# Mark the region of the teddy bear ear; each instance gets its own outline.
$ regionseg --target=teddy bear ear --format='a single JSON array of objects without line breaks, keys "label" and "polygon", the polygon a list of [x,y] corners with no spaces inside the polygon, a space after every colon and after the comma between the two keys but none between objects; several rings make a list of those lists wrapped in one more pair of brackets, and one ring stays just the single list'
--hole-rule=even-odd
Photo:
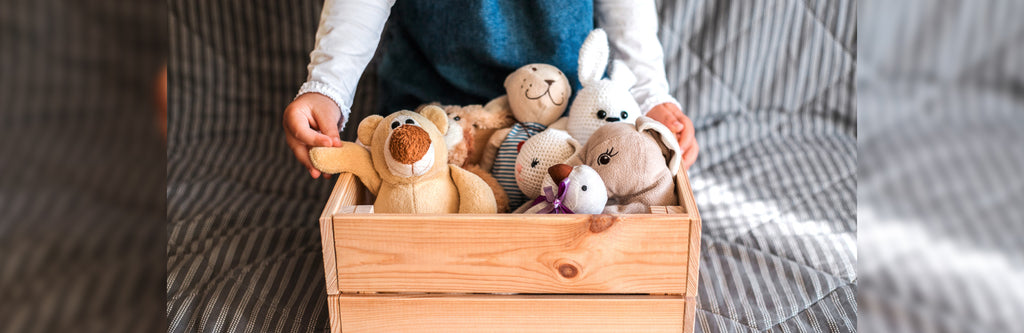
[{"label": "teddy bear ear", "polygon": [[595,29],[587,36],[580,49],[578,59],[578,66],[579,80],[582,85],[586,86],[599,81],[602,77],[607,66],[609,57],[609,47],[606,32],[602,29]]},{"label": "teddy bear ear", "polygon": [[359,140],[363,145],[368,146],[371,144],[372,136],[378,125],[384,118],[378,115],[372,115],[365,118],[361,121],[357,130],[357,135]]},{"label": "teddy bear ear", "polygon": [[628,68],[627,64],[623,61],[615,59],[609,71],[609,76],[612,81],[613,82],[621,86],[629,88],[633,87],[636,83],[637,79],[633,72]]},{"label": "teddy bear ear", "polygon": [[444,110],[437,106],[433,105],[427,105],[420,110],[419,113],[430,121],[435,125],[442,135],[446,134],[448,128],[447,119],[447,115]]},{"label": "teddy bear ear", "polygon": [[665,126],[656,120],[643,116],[639,116],[636,121],[636,127],[638,132],[651,135],[661,147],[663,154],[667,153],[666,159],[668,167],[672,175],[676,175],[678,171],[681,160],[681,153],[679,145],[674,134]]}]

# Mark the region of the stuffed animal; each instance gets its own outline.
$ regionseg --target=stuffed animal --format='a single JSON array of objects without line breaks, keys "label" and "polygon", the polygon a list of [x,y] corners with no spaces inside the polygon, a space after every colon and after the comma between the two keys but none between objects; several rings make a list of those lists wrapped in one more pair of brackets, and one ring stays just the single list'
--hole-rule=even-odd
[{"label": "stuffed animal", "polygon": [[509,110],[496,103],[490,103],[485,106],[477,105],[457,106],[453,105],[443,106],[435,102],[417,108],[418,113],[428,105],[434,105],[442,107],[447,115],[449,128],[445,136],[445,141],[449,150],[448,163],[461,167],[483,179],[491,189],[495,199],[498,213],[505,213],[509,211],[508,198],[503,188],[489,172],[477,165],[483,154],[483,149],[492,134],[499,129],[512,125],[515,121]]},{"label": "stuffed animal", "polygon": [[547,169],[553,165],[567,162],[574,157],[581,147],[577,141],[564,131],[556,129],[547,129],[528,139],[521,146],[515,162],[514,176],[518,189],[529,199],[536,198],[541,195],[541,189],[544,179],[548,176]]},{"label": "stuffed animal", "polygon": [[481,178],[461,168],[447,164],[447,148],[444,137],[448,129],[447,119],[443,110],[436,106],[425,106],[420,113],[402,110],[385,117],[375,115],[365,118],[360,124],[357,131],[358,139],[366,148],[347,141],[340,147],[315,147],[310,150],[310,157],[314,167],[325,173],[352,172],[376,197],[374,212],[382,213],[496,213],[495,200],[491,190]]},{"label": "stuffed animal", "polygon": [[579,80],[582,86],[571,106],[566,127],[568,132],[584,146],[592,133],[605,124],[619,122],[633,124],[640,114],[640,107],[628,90],[637,82],[635,77],[623,61],[615,60],[610,69],[610,79],[602,79],[609,57],[609,48],[606,33],[601,29],[595,29],[588,36],[579,51],[578,64]]},{"label": "stuffed animal", "polygon": [[520,191],[515,181],[514,174],[515,163],[519,144],[546,129],[546,127],[559,118],[566,109],[571,93],[571,87],[565,75],[554,66],[543,64],[528,64],[509,74],[504,83],[507,95],[488,103],[498,105],[507,104],[517,122],[509,128],[498,130],[490,138],[480,164],[484,170],[490,170],[508,194],[511,207],[517,207],[526,201],[526,197]]},{"label": "stuffed animal", "polygon": [[647,117],[642,116],[637,118],[635,125],[621,122],[605,125],[594,132],[572,163],[581,162],[593,168],[601,177],[608,191],[609,201],[604,213],[647,213],[652,205],[665,206],[678,205],[678,198],[675,192],[674,177],[678,170],[681,158],[681,153],[674,135],[669,129],[657,121]]},{"label": "stuffed animal", "polygon": [[586,165],[580,165],[573,167],[566,164],[556,164],[547,169],[550,177],[544,177],[543,194],[524,207],[528,207],[524,212],[528,214],[556,214],[560,213],[579,214],[600,214],[604,209],[608,198],[605,186],[599,174],[593,169]]},{"label": "stuffed animal", "polygon": [[450,129],[445,138],[450,147],[449,156],[449,163],[464,167],[475,164],[479,164],[488,141],[495,131],[512,126],[516,121],[511,112],[507,107],[507,102],[503,103],[496,99],[484,106],[478,105],[456,106],[452,105],[442,106],[448,116],[449,127],[462,129],[459,133],[452,133]]}]

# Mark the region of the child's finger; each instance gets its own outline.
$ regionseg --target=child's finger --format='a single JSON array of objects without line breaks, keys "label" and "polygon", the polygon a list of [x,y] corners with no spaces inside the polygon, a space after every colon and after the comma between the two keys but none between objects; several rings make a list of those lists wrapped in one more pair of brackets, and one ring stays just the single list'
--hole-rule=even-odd
[{"label": "child's finger", "polygon": [[313,115],[318,127],[323,134],[332,139],[332,142],[325,146],[331,146],[333,143],[333,139],[340,138],[339,127],[338,129],[339,115],[334,112],[314,112]]},{"label": "child's finger", "polygon": [[296,139],[290,138],[287,140],[289,146],[292,150],[294,155],[299,162],[309,171],[311,177],[316,178],[320,176],[319,170],[315,169],[311,163],[308,151],[309,148],[305,145]]},{"label": "child's finger", "polygon": [[329,137],[310,128],[301,128],[294,132],[293,137],[308,146],[332,146],[332,139]]},{"label": "child's finger", "polygon": [[683,153],[683,163],[684,167],[688,169],[688,168],[694,164],[700,149],[699,150],[699,145],[693,145]]}]

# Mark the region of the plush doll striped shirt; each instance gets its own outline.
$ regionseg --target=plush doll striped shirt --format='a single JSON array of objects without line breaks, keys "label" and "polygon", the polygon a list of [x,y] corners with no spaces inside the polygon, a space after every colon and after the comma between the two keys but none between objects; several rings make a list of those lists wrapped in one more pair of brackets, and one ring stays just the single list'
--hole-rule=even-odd
[{"label": "plush doll striped shirt", "polygon": [[509,206],[513,209],[517,208],[523,204],[529,199],[520,191],[515,178],[515,164],[518,153],[519,145],[531,137],[545,130],[546,126],[538,123],[528,122],[521,122],[513,125],[505,139],[499,147],[492,169],[492,174],[508,195],[509,201]]}]

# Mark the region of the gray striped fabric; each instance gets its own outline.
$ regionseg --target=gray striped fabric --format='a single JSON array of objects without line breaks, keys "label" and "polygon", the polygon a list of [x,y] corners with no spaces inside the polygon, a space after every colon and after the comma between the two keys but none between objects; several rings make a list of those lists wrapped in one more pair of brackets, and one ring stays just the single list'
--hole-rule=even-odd
[{"label": "gray striped fabric", "polygon": [[[697,332],[746,331],[845,332],[856,331],[856,113],[853,82],[856,55],[855,6],[852,1],[784,1],[684,1],[659,3],[661,35],[666,50],[668,76],[674,93],[695,123],[702,153],[691,174],[704,225]],[[311,181],[284,144],[279,116],[303,80],[319,12],[319,1],[171,1],[170,139],[168,150],[168,319],[171,331],[247,332],[280,331],[296,332],[327,331],[327,320],[317,219],[332,182]],[[365,85],[355,106],[372,106],[372,89]],[[372,74],[363,79],[372,84]]]},{"label": "gray striped fabric", "polygon": [[865,332],[1022,332],[1020,318],[1024,311],[1024,205],[1024,148],[1024,20],[1024,2],[1018,1],[865,1],[861,8],[863,45],[858,81],[858,106],[868,116],[861,119],[859,211],[861,219],[861,254],[872,259],[860,266],[863,283],[859,296],[863,310],[860,325]]},{"label": "gray striped fabric", "polygon": [[0,225],[0,332],[157,332],[164,329],[163,269],[165,224],[165,149],[157,129],[153,83],[167,53],[164,2],[157,0],[34,0],[30,1],[4,1],[0,8]]}]

